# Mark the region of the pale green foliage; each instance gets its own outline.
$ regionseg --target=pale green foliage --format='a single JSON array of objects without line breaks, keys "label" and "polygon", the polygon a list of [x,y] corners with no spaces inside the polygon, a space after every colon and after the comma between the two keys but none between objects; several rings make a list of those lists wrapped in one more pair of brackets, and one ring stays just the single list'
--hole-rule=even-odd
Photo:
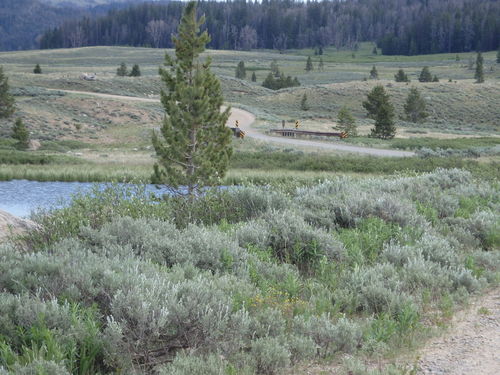
[{"label": "pale green foliage", "polygon": [[335,324],[327,314],[319,316],[313,316],[308,319],[301,317],[296,317],[293,322],[293,326],[294,332],[299,333],[312,339],[315,343],[319,355],[325,357],[330,354],[340,351],[349,353],[355,350],[362,340],[362,332],[360,327],[355,323],[344,318],[339,319]]},{"label": "pale green foliage", "polygon": [[81,234],[88,243],[103,249],[93,251],[103,251],[113,249],[120,252],[124,255],[136,256],[169,266],[177,264],[191,264],[200,269],[216,271],[236,270],[242,267],[245,256],[237,243],[218,230],[190,224],[186,229],[178,230],[173,224],[157,220],[133,219],[125,217],[116,219],[105,225],[99,230],[94,230],[90,228],[83,228]]},{"label": "pale green foliage", "polygon": [[161,367],[158,371],[158,375],[227,375],[226,369],[228,364],[219,357],[220,356],[213,355],[206,357],[201,357],[189,355],[178,355],[171,364]]},{"label": "pale green foliage", "polygon": [[315,343],[312,338],[298,335],[294,335],[288,338],[288,348],[291,354],[290,359],[293,364],[298,362],[312,359],[316,356],[317,352],[317,348]]},{"label": "pale green foliage", "polygon": [[278,337],[284,335],[286,327],[286,323],[282,316],[281,312],[275,309],[270,308],[268,309],[264,309],[256,313],[253,317],[252,323],[250,325],[250,329],[252,337],[257,339],[270,336],[271,337]]},{"label": "pale green foliage", "polygon": [[239,241],[242,246],[255,245],[262,249],[271,248],[274,256],[280,261],[294,264],[306,271],[309,267],[318,262],[324,257],[331,260],[341,258],[343,254],[343,248],[341,244],[333,238],[331,234],[323,230],[315,228],[305,222],[303,218],[293,211],[271,211],[264,214],[261,219],[247,224],[238,229],[237,234]]},{"label": "pale green foliage", "polygon": [[266,338],[262,338],[255,340],[252,344],[251,352],[255,360],[257,372],[261,374],[272,375],[277,373],[281,369],[288,366],[290,363],[291,354],[288,348],[281,343],[279,339],[268,337]]},{"label": "pale green foliage", "polygon": [[300,188],[240,187],[207,194],[191,201],[182,199],[153,204],[137,195],[128,203],[119,194],[99,193],[62,211],[52,213],[50,221],[71,229],[53,236],[60,240],[22,249],[9,245],[0,246],[0,356],[12,374],[40,367],[56,373],[192,374],[276,374],[290,365],[318,356],[327,358],[344,353],[385,353],[396,345],[411,344],[429,310],[447,309],[490,284],[498,282],[498,236],[499,210],[498,185],[475,179],[468,171],[440,169],[431,173],[365,178],[343,176]]}]

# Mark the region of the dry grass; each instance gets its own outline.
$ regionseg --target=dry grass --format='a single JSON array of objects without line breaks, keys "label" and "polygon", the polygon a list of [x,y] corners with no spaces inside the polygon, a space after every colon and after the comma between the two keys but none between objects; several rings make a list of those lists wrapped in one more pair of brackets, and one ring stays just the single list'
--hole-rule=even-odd
[{"label": "dry grass", "polygon": [[[324,57],[325,71],[304,72],[305,62],[311,50],[289,51],[285,54],[268,51],[207,51],[213,59],[213,70],[221,79],[224,95],[234,105],[250,111],[259,118],[256,126],[262,130],[280,126],[282,118],[291,122],[300,119],[302,129],[319,130],[330,130],[335,123],[338,110],[343,106],[350,108],[356,118],[361,135],[367,135],[372,125],[361,105],[368,91],[376,84],[385,85],[400,116],[409,87],[417,86],[427,100],[430,117],[425,124],[409,124],[398,120],[398,138],[430,137],[444,139],[456,137],[500,134],[500,107],[499,72],[494,64],[495,52],[485,53],[486,83],[481,85],[473,84],[473,72],[466,67],[471,54],[460,54],[460,62],[455,62],[455,54],[446,54],[408,57],[394,56],[375,56],[371,54],[372,44],[366,43],[352,59],[352,51],[338,51],[326,48]],[[160,125],[163,110],[158,103],[121,102],[114,100],[71,95],[58,96],[38,88],[66,89],[145,97],[157,97],[161,87],[157,69],[163,62],[165,50],[122,47],[92,47],[84,48],[0,53],[0,60],[14,88],[23,88],[25,96],[17,96],[19,112],[29,127],[33,138],[46,139],[76,139],[91,143],[102,153],[111,155],[116,151],[131,151],[132,160],[136,149],[145,151],[150,142],[150,130]],[[268,73],[270,64],[275,58],[285,74],[299,77],[303,87],[274,91],[261,87],[260,83]],[[241,60],[245,61],[247,68],[256,72],[258,83],[233,79],[236,63]],[[123,60],[129,66],[139,63],[143,76],[138,78],[116,77],[116,69]],[[424,65],[429,65],[432,73],[441,77],[441,83],[421,84],[414,79]],[[411,85],[396,83],[392,80],[394,74],[402,66],[412,79]],[[382,80],[362,82],[374,63]],[[84,72],[97,73],[98,80],[94,82],[80,80],[79,75]],[[0,135],[7,136],[10,132],[11,122],[0,121]],[[304,92],[308,95],[310,111],[302,111],[299,104]],[[31,74],[35,63],[41,63],[43,75]],[[238,149],[247,149],[246,140],[235,144]],[[313,61],[317,66],[318,56],[313,56]]]}]

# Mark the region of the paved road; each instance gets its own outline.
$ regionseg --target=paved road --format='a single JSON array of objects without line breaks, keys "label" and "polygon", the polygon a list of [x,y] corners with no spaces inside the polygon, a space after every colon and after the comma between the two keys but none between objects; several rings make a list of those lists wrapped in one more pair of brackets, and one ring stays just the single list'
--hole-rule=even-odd
[{"label": "paved road", "polygon": [[[268,142],[283,144],[293,146],[301,146],[313,148],[364,154],[368,155],[392,157],[408,157],[415,156],[415,153],[406,151],[380,149],[342,144],[341,143],[327,142],[272,136],[262,133],[251,126],[255,121],[255,116],[249,112],[238,108],[232,108],[232,112],[227,124],[229,126],[234,126],[236,120],[239,120],[239,126],[245,133],[248,137]],[[146,98],[108,94],[82,91],[66,90],[55,90],[72,94],[87,95],[118,100],[126,100],[144,102],[158,103],[160,99],[150,98]]]}]

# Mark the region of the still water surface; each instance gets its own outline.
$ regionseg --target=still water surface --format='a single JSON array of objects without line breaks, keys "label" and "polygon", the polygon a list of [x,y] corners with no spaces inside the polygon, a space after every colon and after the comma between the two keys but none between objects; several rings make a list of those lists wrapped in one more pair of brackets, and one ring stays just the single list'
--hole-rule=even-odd
[{"label": "still water surface", "polygon": [[[11,180],[13,181],[0,182],[0,209],[20,217],[28,217],[32,211],[40,208],[45,209],[62,206],[71,202],[71,196],[77,193],[91,191],[93,186],[98,185],[102,188],[111,185],[104,183],[97,184],[93,183],[69,182],[42,182],[22,180]],[[146,185],[146,191],[151,192],[159,196],[166,192],[157,188],[153,185]],[[133,186],[128,184],[119,184],[122,186]]]}]

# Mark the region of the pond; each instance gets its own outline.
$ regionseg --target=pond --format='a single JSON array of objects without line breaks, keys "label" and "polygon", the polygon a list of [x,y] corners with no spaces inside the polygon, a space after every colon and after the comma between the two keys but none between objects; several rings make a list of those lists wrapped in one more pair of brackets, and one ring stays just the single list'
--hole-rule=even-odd
[{"label": "pond", "polygon": [[[109,187],[110,183],[101,183],[63,182],[44,182],[21,180],[12,180],[10,181],[0,182],[0,209],[18,217],[29,217],[32,211],[38,209],[46,209],[63,206],[71,201],[71,196],[77,193],[81,193],[90,192],[97,184],[100,188]],[[159,189],[154,185],[146,185],[145,190],[159,196],[167,192],[163,189]],[[121,186],[135,186],[130,184],[117,184]]]}]

